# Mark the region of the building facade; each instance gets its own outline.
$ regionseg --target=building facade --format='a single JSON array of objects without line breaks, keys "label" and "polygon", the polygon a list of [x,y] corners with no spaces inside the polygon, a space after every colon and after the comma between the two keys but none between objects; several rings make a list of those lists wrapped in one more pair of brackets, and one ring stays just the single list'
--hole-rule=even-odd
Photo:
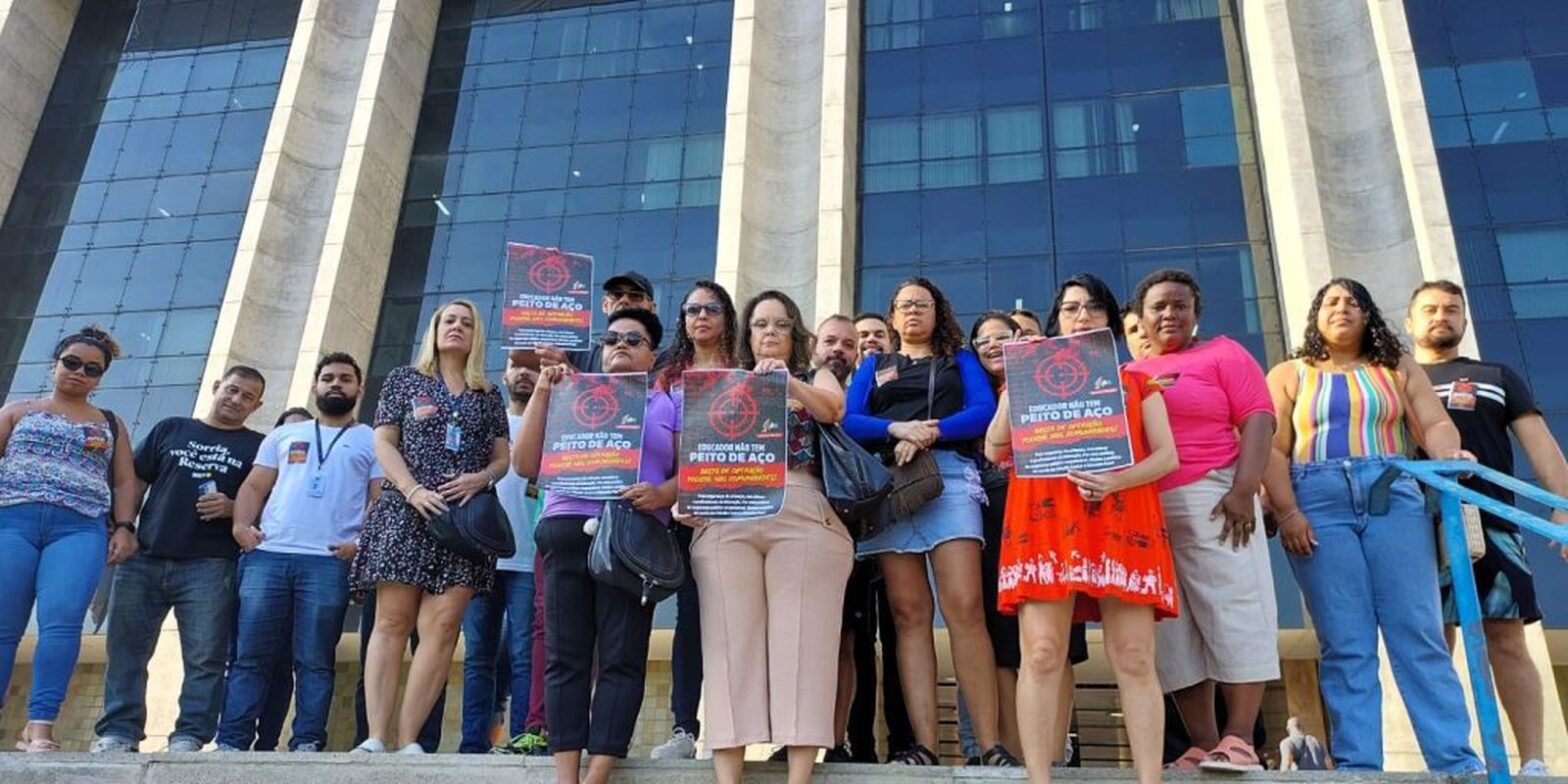
[{"label": "building facade", "polygon": [[[127,346],[97,398],[142,433],[161,417],[205,410],[205,391],[229,364],[255,365],[270,379],[262,423],[287,406],[307,404],[312,364],[323,351],[346,350],[368,361],[367,417],[381,377],[410,360],[424,323],[441,301],[475,299],[497,336],[505,241],[555,246],[594,256],[597,280],[635,268],[654,281],[661,313],[672,314],[691,281],[713,277],[741,298],[770,287],[790,292],[810,315],[883,309],[899,279],[921,273],[944,287],[964,319],[992,307],[1045,309],[1057,281],[1086,270],[1125,292],[1147,271],[1173,265],[1195,271],[1204,289],[1203,331],[1236,337],[1267,365],[1298,342],[1312,291],[1338,274],[1365,280],[1386,312],[1399,312],[1416,282],[1442,276],[1467,284],[1475,328],[1471,349],[1525,371],[1557,432],[1568,429],[1568,400],[1549,341],[1567,322],[1568,263],[1568,6],[1541,0],[1132,0],[14,0],[0,13],[0,341],[0,387],[9,401],[45,391],[51,350],[62,333],[96,321]],[[1276,560],[1288,684],[1314,684],[1310,625],[1281,558]],[[1544,546],[1536,554],[1553,631],[1568,581]],[[1289,709],[1314,715],[1312,688],[1296,688]],[[1532,640],[1547,662],[1546,634]]]}]

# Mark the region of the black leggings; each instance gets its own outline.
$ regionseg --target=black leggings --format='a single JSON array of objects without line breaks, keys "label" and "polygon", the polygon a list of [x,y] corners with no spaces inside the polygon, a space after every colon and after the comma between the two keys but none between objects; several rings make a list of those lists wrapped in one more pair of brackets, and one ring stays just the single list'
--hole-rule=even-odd
[{"label": "black leggings", "polygon": [[[588,572],[586,559],[591,538],[582,531],[584,515],[544,517],[536,527],[535,540],[543,560],[545,579],[545,701],[551,752],[586,751],[590,754],[625,758],[642,704],[654,606],[640,606],[639,598],[626,591],[598,583]],[[597,684],[593,679],[597,652]]]}]

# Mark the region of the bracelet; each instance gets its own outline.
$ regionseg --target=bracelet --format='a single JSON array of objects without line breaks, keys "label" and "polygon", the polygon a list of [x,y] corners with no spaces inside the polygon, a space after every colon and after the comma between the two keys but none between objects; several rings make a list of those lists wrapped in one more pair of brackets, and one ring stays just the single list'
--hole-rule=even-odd
[{"label": "bracelet", "polygon": [[124,522],[123,521],[113,523],[110,527],[110,531],[111,535],[118,533],[119,530],[124,529],[129,531],[134,534],[136,530],[135,522]]},{"label": "bracelet", "polygon": [[416,483],[412,489],[404,494],[406,500],[411,501],[418,492],[425,489],[422,485]]},{"label": "bracelet", "polygon": [[1302,515],[1302,510],[1298,507],[1288,514],[1280,518],[1276,521],[1276,525],[1282,525]]}]

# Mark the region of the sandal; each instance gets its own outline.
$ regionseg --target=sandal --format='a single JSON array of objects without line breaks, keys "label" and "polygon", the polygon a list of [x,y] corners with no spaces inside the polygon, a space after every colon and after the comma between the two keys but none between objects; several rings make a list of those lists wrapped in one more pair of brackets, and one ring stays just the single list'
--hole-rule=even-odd
[{"label": "sandal", "polygon": [[1241,773],[1259,771],[1264,769],[1253,747],[1241,738],[1234,736],[1226,736],[1206,757],[1198,766],[1200,770],[1211,772]]},{"label": "sandal", "polygon": [[25,727],[15,747],[19,751],[30,754],[39,753],[54,753],[60,751],[60,746],[58,742],[52,739],[32,738]]},{"label": "sandal", "polygon": [[1165,769],[1174,771],[1187,772],[1196,772],[1200,770],[1199,765],[1208,758],[1208,752],[1201,748],[1195,746],[1190,748],[1174,761],[1166,765]]},{"label": "sandal", "polygon": [[994,746],[980,757],[980,765],[991,767],[1022,767],[1021,762],[1004,747],[999,744]]},{"label": "sandal", "polygon": [[900,765],[923,766],[940,766],[940,760],[935,753],[918,743],[890,756],[887,764]]}]

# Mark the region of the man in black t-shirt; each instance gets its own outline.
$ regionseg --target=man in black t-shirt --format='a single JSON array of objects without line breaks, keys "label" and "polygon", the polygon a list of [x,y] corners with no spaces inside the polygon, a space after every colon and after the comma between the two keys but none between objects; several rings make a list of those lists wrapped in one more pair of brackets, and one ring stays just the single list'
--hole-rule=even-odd
[{"label": "man in black t-shirt", "polygon": [[[646,277],[634,270],[610,277],[604,283],[601,311],[607,316],[621,309],[639,309],[657,313],[657,305],[652,284]],[[536,369],[563,362],[584,373],[602,373],[602,348],[596,345],[589,349],[573,351],[564,351],[553,346],[541,345],[533,352],[537,357],[537,363],[523,362]]]},{"label": "man in black t-shirt", "polygon": [[[1460,357],[1458,349],[1467,329],[1463,289],[1449,281],[1424,282],[1411,296],[1405,327],[1415,342],[1415,358],[1422,364],[1461,435],[1463,447],[1473,453],[1482,465],[1513,476],[1514,455],[1509,432],[1518,440],[1542,486],[1557,495],[1568,495],[1568,465],[1523,379],[1507,366]],[[1549,775],[1543,761],[1543,698],[1541,681],[1526,646],[1523,625],[1541,619],[1533,578],[1525,556],[1523,536],[1514,524],[1484,512],[1481,517],[1486,541],[1485,554],[1473,564],[1488,650],[1499,697],[1514,729],[1525,775]],[[1446,570],[1441,577],[1444,611],[1449,643],[1452,647],[1457,616]],[[1513,493],[1474,479],[1466,485],[1512,506]],[[1553,522],[1568,523],[1568,514],[1555,512]]]},{"label": "man in black t-shirt", "polygon": [[231,532],[233,500],[249,472],[264,435],[245,427],[246,419],[259,408],[265,385],[262,375],[251,367],[235,366],[214,384],[212,405],[204,418],[172,417],[158,422],[136,450],[134,465],[140,487],[146,494],[135,533],[139,554],[116,568],[111,591],[103,715],[96,725],[92,752],[134,752],[145,737],[147,668],[168,611],[173,610],[178,623],[184,670],[178,719],[168,742],[169,751],[198,751],[214,737],[223,701],[225,669],[235,606],[234,576],[239,550]]}]

